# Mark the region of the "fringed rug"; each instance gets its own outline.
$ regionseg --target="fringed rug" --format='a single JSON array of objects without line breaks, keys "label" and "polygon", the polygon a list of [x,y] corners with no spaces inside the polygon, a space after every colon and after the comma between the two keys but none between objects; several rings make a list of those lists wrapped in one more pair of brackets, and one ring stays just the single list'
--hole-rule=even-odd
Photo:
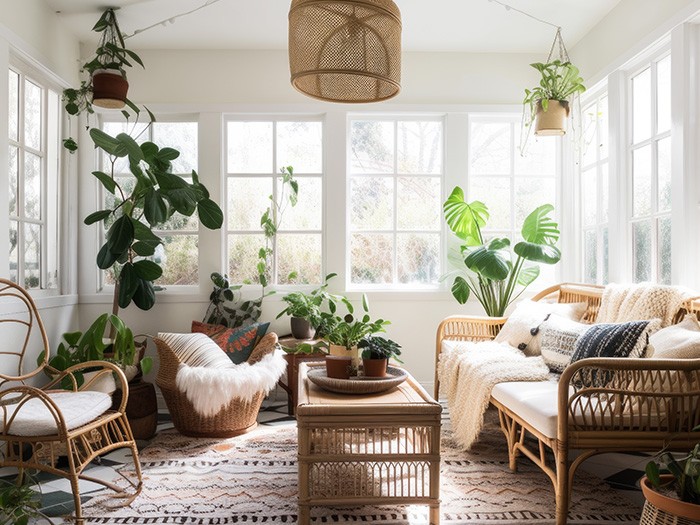
[{"label": "fringed rug", "polygon": [[[296,523],[297,517],[297,446],[296,427],[291,424],[277,427],[260,427],[250,434],[227,440],[194,439],[182,436],[174,430],[162,432],[142,451],[141,460],[144,476],[144,490],[129,508],[106,509],[97,497],[85,506],[86,524],[154,524],[219,525],[261,523]],[[505,442],[494,413],[490,411],[480,439],[469,452],[462,451],[450,437],[448,429],[443,429],[441,481],[441,524],[479,524],[502,525],[554,523],[555,512],[553,488],[549,478],[526,459],[521,459],[518,474],[509,471]],[[630,524],[639,522],[639,507],[595,476],[579,471],[575,482],[569,524]],[[313,523],[380,523],[388,525],[427,524],[427,506],[365,507],[358,508],[312,508]]]}]

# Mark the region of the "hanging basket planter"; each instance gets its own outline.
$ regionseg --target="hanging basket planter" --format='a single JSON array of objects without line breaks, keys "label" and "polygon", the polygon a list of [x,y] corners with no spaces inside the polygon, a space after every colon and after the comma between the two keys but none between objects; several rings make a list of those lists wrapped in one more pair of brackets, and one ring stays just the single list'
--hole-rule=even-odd
[{"label": "hanging basket planter", "polygon": [[92,104],[101,107],[109,109],[120,109],[125,108],[129,85],[121,71],[113,69],[101,69],[95,71],[92,76],[93,92],[93,97]]},{"label": "hanging basket planter", "polygon": [[567,120],[570,113],[569,101],[548,100],[545,110],[541,100],[537,102],[537,108],[535,122],[535,135],[542,136],[557,136],[566,134]]}]

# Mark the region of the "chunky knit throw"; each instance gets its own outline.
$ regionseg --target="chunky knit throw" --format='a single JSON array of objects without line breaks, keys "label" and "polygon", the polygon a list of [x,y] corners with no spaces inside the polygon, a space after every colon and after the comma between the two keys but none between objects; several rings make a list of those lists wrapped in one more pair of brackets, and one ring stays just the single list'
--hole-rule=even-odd
[{"label": "chunky knit throw", "polygon": [[671,325],[675,316],[685,301],[692,297],[691,292],[681,288],[647,283],[631,284],[632,285],[608,284],[604,290],[596,323],[619,323],[638,320],[661,319],[662,327]]},{"label": "chunky knit throw", "polygon": [[467,450],[476,440],[483,425],[484,414],[488,406],[493,387],[498,383],[512,381],[539,381],[548,379],[549,370],[542,357],[526,357],[523,352],[507,344],[490,341],[477,343],[471,342],[464,342],[453,345],[444,345],[438,367],[441,389],[447,400],[450,411],[451,426],[456,440]]}]

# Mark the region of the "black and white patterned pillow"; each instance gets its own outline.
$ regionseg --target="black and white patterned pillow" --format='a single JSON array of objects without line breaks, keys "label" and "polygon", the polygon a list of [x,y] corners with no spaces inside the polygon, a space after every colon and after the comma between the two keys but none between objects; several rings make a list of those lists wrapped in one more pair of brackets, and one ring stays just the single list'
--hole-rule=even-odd
[{"label": "black and white patterned pillow", "polygon": [[552,315],[539,326],[541,342],[541,354],[545,362],[551,371],[556,373],[561,374],[570,363],[575,350],[576,342],[580,336],[582,334],[591,328],[591,325],[581,323],[562,317],[556,315]]},{"label": "black and white patterned pillow", "polygon": [[649,339],[649,335],[660,328],[660,320],[633,321],[617,324],[602,323],[593,325],[577,339],[574,353],[571,360],[572,363],[585,358],[606,357],[643,357]]}]

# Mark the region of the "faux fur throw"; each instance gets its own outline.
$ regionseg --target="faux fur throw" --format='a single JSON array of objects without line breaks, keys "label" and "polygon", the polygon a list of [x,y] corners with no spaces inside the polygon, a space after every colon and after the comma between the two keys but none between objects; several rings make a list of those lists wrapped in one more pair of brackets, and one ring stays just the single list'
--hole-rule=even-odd
[{"label": "faux fur throw", "polygon": [[609,284],[604,290],[598,315],[595,323],[620,323],[639,320],[661,319],[662,327],[671,325],[674,317],[685,301],[692,297],[691,293],[681,288],[647,283],[629,285]]},{"label": "faux fur throw", "polygon": [[442,391],[446,396],[450,412],[451,424],[455,439],[464,447],[468,449],[476,440],[483,425],[484,414],[488,406],[492,389],[498,383],[512,381],[539,381],[548,379],[549,370],[542,357],[526,357],[523,352],[507,344],[490,341],[481,343],[463,342],[449,348],[443,348],[438,368]]},{"label": "faux fur throw", "polygon": [[205,417],[213,416],[219,412],[235,398],[241,398],[245,401],[250,401],[256,393],[263,391],[267,394],[275,385],[286,369],[286,362],[281,351],[267,355],[254,365],[242,363],[226,369],[201,367],[191,367],[183,363],[179,365],[176,380],[176,384],[179,390],[185,393],[189,401],[193,404],[195,411]]}]

